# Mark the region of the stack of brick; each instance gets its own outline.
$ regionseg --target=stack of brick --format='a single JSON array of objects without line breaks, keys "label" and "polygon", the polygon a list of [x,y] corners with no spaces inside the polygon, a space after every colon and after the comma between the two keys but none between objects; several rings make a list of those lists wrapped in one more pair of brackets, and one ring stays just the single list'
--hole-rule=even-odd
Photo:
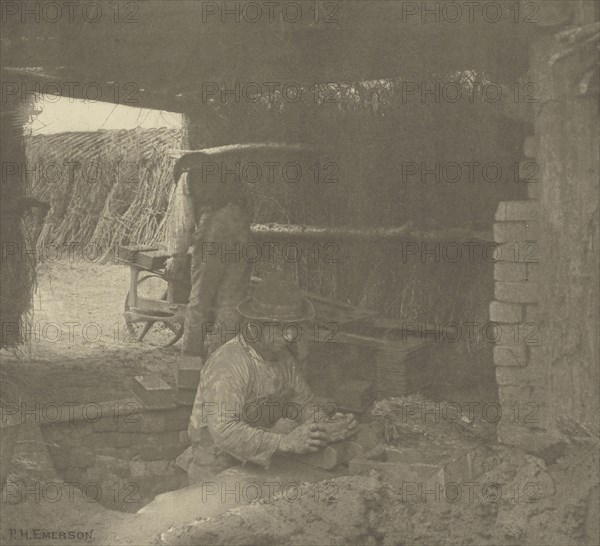
[{"label": "stack of brick", "polygon": [[189,404],[193,405],[200,380],[200,373],[202,366],[202,361],[200,357],[184,356],[180,359],[176,376],[177,388],[177,401],[181,404]]},{"label": "stack of brick", "polygon": [[134,512],[159,493],[180,488],[187,485],[187,476],[183,470],[176,466],[175,459],[190,445],[187,430],[192,408],[189,404],[177,404],[175,393],[167,384],[155,378],[136,378],[132,389],[138,398],[73,407],[70,413],[55,421],[43,423],[41,429],[55,467],[65,481],[73,483],[103,505]]},{"label": "stack of brick", "polygon": [[493,352],[502,416],[498,424],[498,438],[501,442],[516,445],[531,445],[533,435],[542,434],[547,426],[547,418],[545,409],[547,376],[541,351],[543,329],[538,310],[540,269],[543,265],[539,245],[538,201],[534,198],[539,184],[532,180],[528,182],[530,200],[501,202],[498,207],[494,227],[494,239],[497,244],[494,269],[495,289],[495,300],[490,305],[490,320],[496,324],[494,336],[495,344]]}]

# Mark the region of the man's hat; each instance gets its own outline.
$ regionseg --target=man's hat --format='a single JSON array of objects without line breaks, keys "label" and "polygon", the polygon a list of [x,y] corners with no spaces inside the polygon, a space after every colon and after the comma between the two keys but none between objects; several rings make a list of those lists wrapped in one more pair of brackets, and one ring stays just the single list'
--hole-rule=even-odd
[{"label": "man's hat", "polygon": [[250,319],[274,322],[299,322],[312,319],[315,314],[313,305],[308,299],[302,296],[299,286],[285,272],[273,272],[266,275],[263,281],[254,287],[252,295],[241,302],[237,308],[241,315]]}]

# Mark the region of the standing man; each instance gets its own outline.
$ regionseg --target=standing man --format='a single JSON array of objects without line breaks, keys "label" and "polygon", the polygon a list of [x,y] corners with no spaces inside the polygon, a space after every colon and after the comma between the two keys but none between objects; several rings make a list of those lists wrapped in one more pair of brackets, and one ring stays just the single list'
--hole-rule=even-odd
[{"label": "standing man", "polygon": [[[310,301],[302,297],[296,283],[283,273],[270,273],[254,290],[253,295],[240,303],[237,309],[247,320],[241,333],[214,352],[203,368],[188,431],[192,444],[177,460],[178,464],[187,471],[191,484],[205,481],[222,471],[241,462],[249,462],[268,468],[275,453],[303,454],[313,452],[326,445],[327,438],[313,394],[298,369],[295,352],[290,349],[303,335],[309,335],[302,325],[313,318],[314,310]],[[348,430],[354,429],[357,423],[353,420],[348,423]]]},{"label": "standing man", "polygon": [[[236,305],[246,296],[250,281],[252,265],[230,250],[242,247],[250,240],[250,221],[241,183],[204,178],[200,163],[207,160],[196,154],[186,154],[178,160],[174,169],[176,186],[168,230],[167,251],[171,257],[167,260],[166,279],[178,283],[186,277],[185,264],[189,246],[193,245],[191,272],[191,290],[187,308],[183,339],[182,354],[205,359],[226,340],[226,332],[234,331],[240,320]],[[209,323],[216,323],[215,334],[204,342]],[[236,333],[228,333],[230,339]]]}]

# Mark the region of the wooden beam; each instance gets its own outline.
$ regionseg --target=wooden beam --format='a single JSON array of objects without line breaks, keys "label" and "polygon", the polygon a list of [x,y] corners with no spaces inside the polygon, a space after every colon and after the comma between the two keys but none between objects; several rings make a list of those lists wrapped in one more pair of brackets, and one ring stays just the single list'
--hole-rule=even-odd
[{"label": "wooden beam", "polygon": [[253,234],[258,237],[268,236],[280,238],[292,238],[311,240],[329,238],[337,239],[374,240],[396,240],[401,238],[405,239],[447,241],[474,241],[493,242],[492,232],[471,230],[462,228],[452,228],[444,230],[423,230],[413,227],[409,222],[402,226],[378,228],[366,227],[357,228],[348,226],[340,227],[314,226],[305,226],[286,224],[252,224],[251,229]]}]

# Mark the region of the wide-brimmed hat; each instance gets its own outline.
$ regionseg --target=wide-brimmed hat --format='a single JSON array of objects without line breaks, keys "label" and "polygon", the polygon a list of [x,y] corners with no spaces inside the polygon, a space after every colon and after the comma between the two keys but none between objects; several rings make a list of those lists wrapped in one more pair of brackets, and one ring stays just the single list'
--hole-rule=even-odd
[{"label": "wide-brimmed hat", "polygon": [[309,300],[301,295],[300,289],[295,281],[283,272],[273,272],[266,275],[263,281],[254,287],[252,295],[241,302],[237,308],[241,315],[250,319],[274,322],[300,322],[312,319],[315,314],[313,305]]}]

